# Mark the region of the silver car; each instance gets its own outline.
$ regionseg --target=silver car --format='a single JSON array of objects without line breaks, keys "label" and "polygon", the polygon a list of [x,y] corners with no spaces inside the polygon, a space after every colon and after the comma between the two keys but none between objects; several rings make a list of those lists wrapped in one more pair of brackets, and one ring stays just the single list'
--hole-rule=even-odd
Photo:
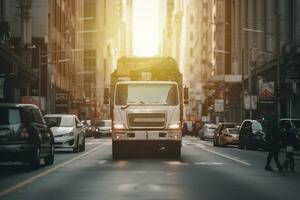
[{"label": "silver car", "polygon": [[199,131],[199,135],[200,139],[204,140],[205,139],[212,139],[214,135],[215,130],[217,129],[217,125],[213,124],[205,124],[201,130]]},{"label": "silver car", "polygon": [[52,133],[53,131],[55,148],[72,148],[74,152],[84,151],[85,149],[85,139],[83,126],[78,119],[76,115],[66,114],[50,114],[44,116],[46,123],[52,127],[51,129]]},{"label": "silver car", "polygon": [[94,137],[100,137],[107,136],[111,136],[112,130],[112,121],[110,120],[102,120],[98,121],[95,125],[95,130],[96,128],[95,132]]}]

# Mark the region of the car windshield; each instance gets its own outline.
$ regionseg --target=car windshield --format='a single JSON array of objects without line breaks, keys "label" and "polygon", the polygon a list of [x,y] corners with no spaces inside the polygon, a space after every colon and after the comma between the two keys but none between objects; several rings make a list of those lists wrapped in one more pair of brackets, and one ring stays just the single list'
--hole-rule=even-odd
[{"label": "car windshield", "polygon": [[227,129],[229,133],[229,134],[238,135],[239,134],[239,130],[236,128],[229,128]]},{"label": "car windshield", "polygon": [[111,120],[103,120],[96,122],[96,126],[105,127],[111,127],[112,125],[111,124]]},{"label": "car windshield", "polygon": [[74,127],[74,118],[70,116],[63,116],[61,117],[45,117],[45,118],[47,125],[48,125],[54,122],[56,125],[56,127]]},{"label": "car windshield", "polygon": [[118,84],[116,90],[115,101],[116,105],[138,104],[142,104],[142,105],[146,104],[169,105],[178,105],[178,94],[177,85],[173,84]]},{"label": "car windshield", "polygon": [[291,120],[291,121],[293,124],[294,128],[299,129],[300,129],[300,120]]},{"label": "car windshield", "polygon": [[0,125],[6,125],[17,124],[21,122],[21,120],[20,113],[18,108],[14,108],[0,107]]}]

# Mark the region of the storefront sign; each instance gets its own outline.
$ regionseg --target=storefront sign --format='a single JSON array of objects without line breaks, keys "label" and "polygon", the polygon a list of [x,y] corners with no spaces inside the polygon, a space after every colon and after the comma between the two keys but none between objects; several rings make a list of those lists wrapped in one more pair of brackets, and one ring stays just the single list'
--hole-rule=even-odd
[{"label": "storefront sign", "polygon": [[259,89],[259,98],[260,102],[267,102],[274,101],[275,98],[274,93],[274,82],[272,81],[268,82],[264,82],[260,84]]}]

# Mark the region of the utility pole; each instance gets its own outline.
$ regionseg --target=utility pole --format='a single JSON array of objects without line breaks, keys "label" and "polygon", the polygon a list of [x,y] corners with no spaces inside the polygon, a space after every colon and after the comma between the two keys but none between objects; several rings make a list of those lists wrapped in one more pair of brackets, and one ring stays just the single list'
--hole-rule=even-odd
[{"label": "utility pole", "polygon": [[277,112],[277,116],[278,120],[279,120],[281,116],[280,93],[280,72],[281,54],[281,46],[280,42],[281,38],[280,29],[280,13],[279,0],[277,0],[277,54],[276,52],[277,56],[276,73],[276,83],[277,81],[276,88],[276,96]]}]

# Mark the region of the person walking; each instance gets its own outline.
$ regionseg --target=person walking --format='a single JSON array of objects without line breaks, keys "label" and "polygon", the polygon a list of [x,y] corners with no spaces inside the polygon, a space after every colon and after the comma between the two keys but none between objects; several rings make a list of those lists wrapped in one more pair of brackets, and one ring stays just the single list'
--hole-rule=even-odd
[{"label": "person walking", "polygon": [[294,148],[296,147],[297,141],[295,130],[293,129],[288,121],[286,121],[284,125],[284,132],[286,152],[286,157],[284,162],[284,166],[285,170],[289,170],[287,169],[290,168],[291,172],[294,172],[295,165],[294,156]]},{"label": "person walking", "polygon": [[268,151],[267,161],[265,166],[265,170],[269,171],[273,171],[272,167],[270,165],[273,157],[276,164],[278,171],[282,171],[283,167],[280,163],[278,159],[278,155],[280,150],[280,137],[278,131],[278,125],[276,115],[273,113],[272,113],[269,120],[267,128],[267,135],[266,139]]}]

